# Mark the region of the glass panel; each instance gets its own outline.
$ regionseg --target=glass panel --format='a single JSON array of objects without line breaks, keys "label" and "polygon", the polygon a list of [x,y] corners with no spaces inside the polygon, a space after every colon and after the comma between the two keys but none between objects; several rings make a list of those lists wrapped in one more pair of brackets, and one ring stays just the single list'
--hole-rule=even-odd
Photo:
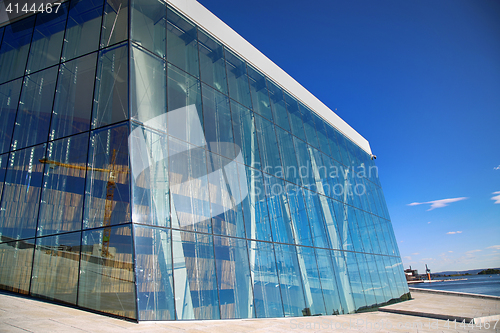
[{"label": "glass panel", "polygon": [[337,224],[337,221],[335,213],[334,200],[325,197],[319,194],[319,199],[325,220],[325,223],[329,238],[332,249],[342,249],[342,241]]},{"label": "glass panel", "polygon": [[311,228],[313,239],[314,246],[318,247],[327,248],[331,248],[331,245],[329,244],[325,228],[324,218],[322,212],[322,208],[327,208],[327,203],[325,197],[321,196],[322,201],[319,200],[319,195],[316,193],[310,191],[304,190],[304,194],[306,201],[307,207],[307,211]]},{"label": "glass panel", "polygon": [[328,138],[325,126],[326,126],[324,120],[318,116],[319,115],[314,114],[314,118],[316,126],[316,131],[320,145],[319,146],[320,150],[321,150],[328,155],[332,154],[331,153],[330,151]]},{"label": "glass panel", "polygon": [[[313,248],[299,246],[297,249],[297,255],[303,283],[306,307],[302,313],[306,315],[322,315],[327,314],[325,308],[319,275],[316,261],[315,252]],[[337,295],[327,295],[332,298],[337,298]],[[332,310],[333,309],[329,309],[330,315]]]},{"label": "glass panel", "polygon": [[94,84],[96,67],[97,53],[96,53],[61,64],[60,66],[51,124],[50,140],[81,132],[86,131],[90,128],[90,122],[93,98]]},{"label": "glass panel", "polygon": [[227,95],[228,91],[227,86],[226,71],[223,50],[223,46],[208,35],[202,31],[198,31],[200,61],[201,77],[202,81]]},{"label": "glass panel", "polygon": [[235,148],[233,142],[233,135],[231,123],[231,117],[229,105],[229,100],[226,96],[204,84],[202,86],[204,126],[205,138],[209,150],[232,159],[235,158]]},{"label": "glass panel", "polygon": [[245,232],[242,208],[240,204],[242,201],[242,197],[240,193],[240,188],[237,163],[233,160],[230,160],[215,154],[207,153],[208,182],[213,232],[217,234],[227,235],[239,237],[245,237]]},{"label": "glass panel", "polygon": [[391,300],[394,296],[393,288],[388,278],[389,271],[388,273],[388,271],[385,267],[383,256],[378,255],[374,255],[373,257],[376,263],[377,269],[379,273],[382,290],[385,296],[385,302],[387,302]]},{"label": "glass panel", "polygon": [[293,137],[294,146],[297,159],[299,166],[299,175],[301,178],[302,184],[305,188],[316,191],[316,183],[313,172],[311,161],[308,150],[309,149],[308,145],[304,142],[300,140],[295,137]]},{"label": "glass panel", "polygon": [[254,120],[254,113],[236,103],[232,102],[231,103],[232,123],[233,127],[236,152],[241,151],[244,164],[260,169],[260,160],[257,137],[256,126]]},{"label": "glass panel", "polygon": [[209,184],[207,175],[206,152],[202,147],[196,147],[169,137],[169,177],[171,197],[171,209],[172,227],[179,228],[202,232],[211,232],[211,220],[209,196]]},{"label": "glass panel", "polygon": [[360,236],[357,220],[356,214],[356,210],[355,208],[351,206],[347,206],[347,215],[348,225],[353,245],[353,250],[359,252],[364,252],[364,248],[361,239],[361,234]]},{"label": "glass panel", "polygon": [[367,261],[366,255],[361,253],[356,253],[357,260],[358,262],[359,272],[362,282],[363,288],[363,292],[365,296],[365,299],[367,303],[367,307],[371,307],[377,303],[375,296],[374,290],[374,286],[372,284],[371,278]]},{"label": "glass panel", "polygon": [[198,41],[196,27],[169,8],[167,8],[167,60],[184,71],[194,76],[199,77]]},{"label": "glass panel", "polygon": [[252,282],[250,276],[249,265],[246,241],[241,239],[228,238],[214,236],[214,242],[216,263],[221,312],[221,319],[244,318],[250,318],[255,317],[253,299],[253,295]]},{"label": "glass panel", "polygon": [[25,294],[29,294],[29,288],[31,275],[34,246],[34,239],[5,243],[0,243],[0,288],[6,290],[18,293]]},{"label": "glass panel", "polygon": [[257,130],[258,141],[261,155],[262,169],[266,173],[282,178],[283,176],[282,168],[278,148],[278,143],[276,137],[275,130],[275,126],[270,122],[259,116],[256,116],[255,118]]},{"label": "glass panel", "polygon": [[166,98],[166,69],[164,61],[141,50],[133,45],[132,50],[130,81],[130,99],[131,117],[151,128],[163,131],[167,131]]},{"label": "glass panel", "polygon": [[290,210],[288,205],[288,201],[286,195],[286,185],[291,185],[278,178],[265,175],[266,186],[266,193],[273,236],[272,241],[276,242],[293,244],[294,242],[291,220]]},{"label": "glass panel", "polygon": [[229,94],[231,98],[237,101],[250,109],[252,106],[252,104],[249,87],[249,80],[247,74],[246,66],[244,62],[231,52],[226,49],[225,51],[226,59],[226,65],[228,78]]},{"label": "glass panel", "polygon": [[349,218],[348,209],[347,211],[348,206],[336,200],[332,200],[335,212],[337,225],[338,230],[342,246],[341,249],[348,250],[354,250],[349,226],[350,222]]},{"label": "glass panel", "polygon": [[145,227],[134,225],[134,236],[137,286],[138,320],[175,320],[174,297],[173,291],[172,264],[170,230],[149,227]]},{"label": "glass panel", "polygon": [[311,171],[312,175],[315,180],[315,188],[316,192],[323,194],[328,193],[329,188],[328,179],[328,170],[323,161],[322,153],[318,150],[308,145],[307,148],[311,162],[311,167],[312,165]]},{"label": "glass panel", "polygon": [[168,133],[182,140],[198,146],[205,146],[205,141],[203,127],[203,117],[201,99],[201,89],[199,80],[198,80],[169,64],[168,67],[168,97],[167,101],[168,105]]},{"label": "glass panel", "polygon": [[383,288],[380,275],[386,273],[382,270],[380,271],[378,270],[376,260],[374,255],[364,254],[365,258],[368,268],[369,273],[373,287],[373,291],[375,295],[376,303],[380,305],[390,299],[385,297]]},{"label": "glass panel", "polygon": [[365,220],[365,215],[363,211],[356,209],[355,210],[356,218],[358,226],[358,230],[363,247],[365,252],[369,253],[373,253],[373,249],[370,241]]},{"label": "glass panel", "polygon": [[170,203],[168,173],[168,154],[167,139],[166,135],[132,123],[132,131],[129,137],[129,146],[132,175],[132,195],[133,199],[132,212],[132,221],[142,223],[166,227],[170,227]]},{"label": "glass panel", "polygon": [[277,125],[290,132],[290,126],[287,112],[283,95],[282,89],[275,84],[271,81],[267,80],[268,85],[269,89],[269,94],[271,102],[274,120]]},{"label": "glass panel", "polygon": [[365,296],[361,279],[360,274],[360,269],[357,262],[356,255],[354,252],[345,252],[346,258],[347,267],[351,289],[356,311],[362,308],[366,307],[367,303],[366,304]]},{"label": "glass panel", "polygon": [[286,187],[287,194],[290,207],[291,221],[292,219],[294,233],[294,237],[296,244],[303,245],[312,246],[313,244],[309,222],[307,214],[306,207],[302,190],[300,187],[290,184],[289,183]]},{"label": "glass panel", "polygon": [[76,305],[80,252],[81,232],[67,234],[40,238],[36,239],[36,244],[31,286],[31,294],[54,300],[65,302]]},{"label": "glass panel", "polygon": [[96,79],[93,110],[92,128],[95,128],[118,122],[128,118],[128,104],[127,100],[128,92],[127,86],[128,76],[127,62],[128,52],[127,44],[123,44],[100,51]]},{"label": "glass panel", "polygon": [[67,10],[67,3],[63,3],[59,7],[57,11],[39,13],[36,20],[26,71],[27,74],[46,68],[59,63],[61,52],[62,44],[68,11]]},{"label": "glass panel", "polygon": [[81,230],[82,224],[82,215],[88,144],[88,133],[48,143],[46,158],[40,161],[45,165],[38,226],[37,231],[38,236],[68,231]]},{"label": "glass panel", "polygon": [[91,132],[88,159],[87,181],[86,184],[84,217],[84,228],[92,228],[130,222],[129,166],[128,136],[129,132],[127,124],[117,126]]},{"label": "glass panel", "polygon": [[47,141],[55,87],[57,75],[57,66],[48,69],[25,77],[20,100],[18,113],[15,124],[12,145],[13,150],[22,148]]},{"label": "glass panel", "polygon": [[165,33],[166,21],[166,6],[164,2],[157,0],[131,0],[131,39],[138,44],[161,57],[165,57],[166,37]]},{"label": "glass panel", "polygon": [[172,230],[173,254],[173,261],[177,317],[180,319],[220,319],[216,274],[212,236],[203,234],[192,233]]},{"label": "glass panel", "polygon": [[128,7],[128,0],[106,0],[104,7],[100,47],[103,48],[122,41],[128,39]]},{"label": "glass panel", "polygon": [[22,82],[22,78],[2,85],[0,87],[0,113],[2,116],[2,120],[0,123],[0,153],[8,152],[10,149],[11,142],[19,99]]},{"label": "glass panel", "polygon": [[346,166],[350,166],[350,161],[346,145],[346,140],[344,136],[340,133],[336,131],[337,142],[341,157],[341,161],[338,161],[342,163]]},{"label": "glass panel", "polygon": [[339,296],[345,313],[353,313],[356,309],[355,305],[350,280],[349,282],[349,277],[345,255],[345,252],[341,251],[331,251],[333,267],[337,281],[337,284],[339,292]]},{"label": "glass panel", "polygon": [[35,236],[37,218],[40,199],[40,189],[42,184],[43,168],[43,164],[39,161],[44,158],[46,145],[44,144],[10,153],[10,156],[6,173],[2,202],[0,208],[0,232],[3,241],[33,237]]},{"label": "glass panel", "polygon": [[285,316],[304,316],[309,315],[310,310],[306,310],[299,265],[297,259],[296,249],[294,245],[289,245],[275,244],[275,249],[277,265],[279,276],[280,286],[283,302],[284,312]]},{"label": "glass panel", "polygon": [[330,125],[325,123],[325,126],[330,149],[331,157],[335,159],[336,161],[341,162],[342,160],[339,149],[337,141],[337,138],[335,132],[337,131]]},{"label": "glass panel", "polygon": [[0,72],[0,83],[5,82],[24,75],[25,69],[27,59],[35,21],[35,15],[32,16],[7,26],[5,28],[3,40],[0,49],[0,68],[2,69]]},{"label": "glass panel", "polygon": [[[3,154],[5,155],[0,155],[0,199],[3,192],[4,183],[6,171],[8,160],[9,155],[7,154]],[[0,242],[2,242],[1,235],[0,237]]]},{"label": "glass panel", "polygon": [[268,240],[272,239],[266,198],[265,193],[265,187],[262,172],[252,168],[238,165],[238,169],[240,178],[245,177],[246,179],[240,180],[240,187],[245,189],[245,181],[248,189],[248,195],[243,197],[242,205],[244,216],[246,233],[246,237],[251,239]]},{"label": "glass panel", "polygon": [[263,318],[284,317],[283,306],[281,298],[280,286],[277,274],[275,257],[273,244],[254,241],[249,241],[248,244],[250,268],[254,292],[255,311],[257,318]]},{"label": "glass panel", "polygon": [[130,225],[115,227],[110,227],[82,232],[82,239],[80,277],[78,295],[78,306],[130,318],[136,318],[136,296],[134,279],[132,239]]},{"label": "glass panel", "polygon": [[296,136],[300,138],[301,140],[306,141],[306,139],[304,131],[304,127],[299,109],[298,103],[296,99],[287,93],[284,92],[287,110],[290,117],[290,121],[292,133]]},{"label": "glass panel", "polygon": [[[330,251],[323,249],[315,249],[321,289],[326,307],[326,315],[334,315],[347,313],[345,301],[345,295],[346,291],[336,286],[341,283],[336,281],[339,280],[342,273],[333,269]],[[312,257],[307,257],[305,261],[306,263],[310,261]]]},{"label": "glass panel", "polygon": [[72,0],[70,4],[69,15],[67,23],[63,46],[62,59],[64,61],[92,52],[98,49],[101,24],[103,7],[103,0]]},{"label": "glass panel", "polygon": [[253,109],[255,112],[269,120],[273,121],[273,119],[267,86],[266,82],[265,77],[251,67],[249,65],[248,70],[249,78]]},{"label": "glass panel", "polygon": [[300,174],[303,170],[298,167],[295,151],[293,143],[293,137],[290,133],[285,131],[279,127],[275,127],[278,140],[278,145],[283,164],[283,171],[285,179],[295,184],[300,185]]},{"label": "glass panel", "polygon": [[306,107],[299,103],[299,106],[302,117],[304,128],[305,133],[307,141],[309,144],[317,148],[319,148],[319,144],[316,132],[315,125],[313,117],[313,113],[307,108]]}]

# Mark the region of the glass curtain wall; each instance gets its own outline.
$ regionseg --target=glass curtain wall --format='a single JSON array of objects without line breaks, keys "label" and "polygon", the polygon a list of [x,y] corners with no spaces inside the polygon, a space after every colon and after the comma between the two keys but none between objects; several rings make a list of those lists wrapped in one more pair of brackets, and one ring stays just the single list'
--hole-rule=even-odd
[{"label": "glass curtain wall", "polygon": [[65,3],[56,16],[37,14],[0,29],[0,111],[5,119],[0,126],[0,288],[137,320],[221,319],[347,314],[407,297],[408,290],[376,167],[369,155],[285,89],[243,59],[214,37],[159,0],[72,0]]}]

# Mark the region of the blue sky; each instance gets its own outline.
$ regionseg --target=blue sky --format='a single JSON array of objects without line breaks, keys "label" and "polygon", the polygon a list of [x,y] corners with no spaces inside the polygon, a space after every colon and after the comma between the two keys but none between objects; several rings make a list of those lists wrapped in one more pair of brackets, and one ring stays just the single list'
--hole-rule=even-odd
[{"label": "blue sky", "polygon": [[404,264],[423,272],[426,262],[433,272],[494,267],[500,267],[500,2],[495,0],[414,0],[410,1],[392,0],[318,0],[314,1],[254,0],[250,1],[200,0],[202,4],[225,22],[327,105],[368,140],[375,155],[383,188]]}]

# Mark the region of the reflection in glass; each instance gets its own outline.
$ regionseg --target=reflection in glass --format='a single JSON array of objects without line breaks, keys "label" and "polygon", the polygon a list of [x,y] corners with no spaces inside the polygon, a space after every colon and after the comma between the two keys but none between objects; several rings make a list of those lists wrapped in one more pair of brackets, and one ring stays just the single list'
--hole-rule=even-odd
[{"label": "reflection in glass", "polygon": [[275,244],[275,250],[277,267],[278,271],[284,311],[285,316],[308,316],[310,311],[305,306],[304,294],[303,294],[301,277],[295,246],[291,245]]},{"label": "reflection in glass", "polygon": [[347,268],[352,294],[355,306],[355,310],[358,310],[367,306],[367,302],[365,298],[364,290],[360,274],[361,269],[358,265],[357,259],[356,258],[356,254],[353,252],[345,252]]},{"label": "reflection in glass", "polygon": [[206,152],[203,148],[193,146],[173,138],[169,138],[169,176],[171,199],[171,215],[173,227],[202,232],[211,232],[211,220],[209,196],[209,184],[207,175]]},{"label": "reflection in glass", "polygon": [[156,0],[131,0],[131,39],[138,44],[161,57],[165,57],[165,45],[166,7],[162,1]]},{"label": "reflection in glass", "polygon": [[170,231],[158,228],[138,226],[136,225],[134,229],[135,256],[136,264],[135,270],[137,279],[138,320],[175,320],[172,268]]},{"label": "reflection in glass", "polygon": [[285,131],[279,127],[275,127],[277,136],[280,155],[282,157],[284,178],[288,181],[298,185],[300,185],[300,173],[304,171],[299,168],[296,157],[293,141],[293,137],[290,133]]},{"label": "reflection in glass", "polygon": [[35,254],[31,284],[31,294],[53,300],[56,300],[76,305],[79,267],[81,232],[38,238],[36,242]]},{"label": "reflection in glass", "polygon": [[0,243],[0,288],[6,290],[22,294],[28,294],[29,290],[34,248],[34,239],[29,239],[15,242]]},{"label": "reflection in glass", "polygon": [[99,56],[94,97],[92,128],[95,128],[118,122],[128,118],[128,95],[127,90],[128,72],[127,65],[128,49],[127,44],[123,44],[100,51]]},{"label": "reflection in glass", "polygon": [[249,260],[252,280],[254,293],[254,298],[256,317],[261,318],[283,317],[284,315],[281,297],[280,284],[278,278],[274,250],[274,244],[254,241],[248,241]]},{"label": "reflection in glass", "polygon": [[88,143],[88,133],[83,134],[52,142],[49,142],[46,157],[42,162],[45,166],[44,171],[44,178],[41,197],[39,219],[37,231],[38,236],[68,231],[81,230],[84,191],[85,187],[85,179]]},{"label": "reflection in glass", "polygon": [[39,143],[45,142],[48,136],[52,106],[57,75],[57,66],[35,73],[25,77],[20,98],[18,113],[15,124],[12,145],[13,150],[22,148]]},{"label": "reflection in glass", "polygon": [[128,17],[128,0],[105,0],[104,11],[102,25],[100,48],[103,48],[117,43],[127,39],[128,35],[128,29],[127,25]]},{"label": "reflection in glass", "polygon": [[235,145],[240,147],[243,158],[243,163],[256,168],[260,168],[260,159],[257,138],[256,128],[254,120],[254,113],[235,102],[231,102],[231,111]]},{"label": "reflection in glass", "polygon": [[259,149],[261,154],[262,170],[267,173],[281,178],[283,177],[283,172],[278,149],[278,143],[276,137],[274,124],[259,116],[255,117],[259,147]]},{"label": "reflection in glass", "polygon": [[246,64],[239,58],[231,52],[226,49],[225,51],[226,59],[226,64],[228,79],[229,92],[229,96],[233,99],[237,101],[246,107],[251,108],[252,104],[249,87],[249,80],[247,74],[246,68]]},{"label": "reflection in glass", "polygon": [[[3,192],[4,183],[6,171],[8,160],[9,155],[7,154],[2,154],[4,155],[0,155],[0,199]],[[2,241],[0,236],[0,242]]]},{"label": "reflection in glass", "polygon": [[309,224],[309,220],[307,214],[305,202],[302,190],[300,187],[291,184],[287,184],[286,188],[288,200],[290,208],[291,219],[293,224],[294,236],[296,244],[309,246],[313,246],[313,243]]},{"label": "reflection in glass", "polygon": [[173,230],[172,235],[174,278],[175,284],[176,306],[177,315],[178,319],[220,319],[219,306],[213,244],[212,240],[212,236],[208,235]]},{"label": "reflection in glass", "polygon": [[184,71],[194,76],[199,78],[199,69],[198,48],[197,31],[195,26],[168,7],[167,10],[167,57],[168,61]]},{"label": "reflection in glass", "polygon": [[306,141],[302,119],[297,100],[285,91],[285,96],[286,106],[288,113],[290,117],[291,130],[293,134],[302,140]]},{"label": "reflection in glass", "polygon": [[[300,247],[300,246],[296,248],[297,250],[297,256],[302,278],[306,305],[305,314],[308,315],[322,315],[326,314],[325,305],[318,271],[318,267],[316,262],[315,249],[308,247]],[[336,295],[327,295],[325,297],[336,298]]]},{"label": "reflection in glass", "polygon": [[60,68],[55,97],[51,125],[50,140],[81,132],[86,131],[90,128],[90,123],[96,66],[96,60],[97,52],[89,55],[61,64]]},{"label": "reflection in glass", "polygon": [[[333,269],[331,258],[331,253],[329,250],[321,249],[315,249],[316,255],[316,259],[320,281],[320,284],[326,309],[326,314],[331,315],[342,314],[346,313],[345,302],[340,302],[344,297],[344,295],[347,291],[338,287],[338,281],[342,272],[339,272]],[[306,264],[310,262],[312,257],[307,256],[304,260]],[[314,267],[308,269],[308,275],[310,270],[314,271]]]},{"label": "reflection in glass", "polygon": [[40,189],[42,184],[43,166],[40,160],[44,158],[46,145],[44,144],[10,153],[8,165],[5,177],[5,182],[0,210],[0,232],[3,241],[33,237],[35,236],[37,218],[40,199]]},{"label": "reflection in glass", "polygon": [[0,113],[2,116],[2,120],[0,123],[0,153],[8,152],[10,149],[11,142],[14,125],[18,104],[22,82],[21,78],[16,80],[0,85]]},{"label": "reflection in glass", "polygon": [[136,298],[134,278],[132,241],[130,225],[91,230],[82,232],[81,259],[79,287],[78,294],[78,306],[130,318],[136,318]]},{"label": "reflection in glass", "polygon": [[91,228],[131,222],[130,211],[129,166],[128,136],[129,132],[128,126],[125,124],[95,131],[91,133],[88,158],[88,164],[85,197],[84,224],[84,228]]},{"label": "reflection in glass", "polygon": [[103,0],[72,0],[69,9],[69,13],[64,41],[62,56],[63,61],[69,60],[74,58],[97,50],[99,46],[99,40],[102,17],[103,5]]},{"label": "reflection in glass", "polygon": [[0,83],[6,82],[15,78],[23,76],[24,73],[34,26],[36,16],[32,14],[32,16],[7,26],[5,28],[3,40],[0,49],[0,68],[2,69],[0,72]]},{"label": "reflection in glass", "polygon": [[221,319],[242,318],[250,318],[255,317],[254,310],[252,282],[250,276],[246,240],[240,239],[214,236],[214,247],[216,263],[221,312]]},{"label": "reflection in glass", "polygon": [[168,154],[167,139],[166,135],[132,123],[132,131],[128,139],[132,174],[132,195],[133,199],[132,214],[132,221],[136,222],[166,227],[170,227],[170,204],[168,174]]},{"label": "reflection in glass", "polygon": [[198,31],[199,43],[200,68],[201,72],[201,80],[214,88],[227,95],[228,92],[223,47],[224,46],[202,31]]},{"label": "reflection in glass", "polygon": [[[347,269],[347,265],[344,251],[330,251],[332,262],[338,289],[338,294],[342,305],[343,313],[353,313],[356,309],[352,292],[351,284],[349,280],[349,275]],[[318,250],[318,255],[321,255],[321,250]]]},{"label": "reflection in glass", "polygon": [[283,93],[282,89],[273,82],[269,80],[267,80],[273,115],[274,120],[277,125],[290,132],[290,127],[288,113],[286,109]]},{"label": "reflection in glass", "polygon": [[293,244],[294,242],[290,212],[286,195],[286,186],[292,184],[289,184],[280,179],[270,176],[265,176],[266,186],[266,197],[267,197],[270,220],[273,236],[273,241],[276,242]]},{"label": "reflection in glass", "polygon": [[[151,55],[134,46],[131,48],[131,52],[130,97],[131,117],[136,120],[147,125],[149,127],[159,130],[166,131],[166,69],[165,61]],[[158,116],[165,115],[161,117]]]},{"label": "reflection in glass", "polygon": [[61,52],[62,44],[68,11],[67,10],[67,3],[63,3],[59,7],[57,11],[41,13],[37,15],[33,36],[30,49],[26,71],[27,74],[46,68],[59,63]]},{"label": "reflection in glass", "polygon": [[253,67],[248,66],[248,70],[252,102],[254,112],[264,117],[269,120],[273,121],[270,100],[265,77],[261,74],[252,68]]}]

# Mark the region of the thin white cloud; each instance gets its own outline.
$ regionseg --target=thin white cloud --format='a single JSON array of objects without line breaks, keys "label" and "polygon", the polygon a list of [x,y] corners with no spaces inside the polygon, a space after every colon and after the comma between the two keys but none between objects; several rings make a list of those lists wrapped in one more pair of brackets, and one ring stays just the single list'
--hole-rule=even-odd
[{"label": "thin white cloud", "polygon": [[412,260],[413,259],[409,256],[404,256],[403,258],[408,260]]},{"label": "thin white cloud", "polygon": [[500,170],[500,165],[496,167],[494,167],[494,170]]},{"label": "thin white cloud", "polygon": [[453,251],[448,251],[449,253],[453,253]]},{"label": "thin white cloud", "polygon": [[426,202],[414,202],[407,205],[409,206],[413,206],[425,204],[431,204],[430,210],[429,208],[428,211],[438,208],[446,207],[448,204],[468,199],[467,197],[460,197],[458,198],[451,198],[438,200]]},{"label": "thin white cloud", "polygon": [[427,221],[427,224],[431,224],[430,220],[428,223]]},{"label": "thin white cloud", "polygon": [[495,201],[494,204],[500,204],[500,191],[495,191],[497,192],[493,192],[492,194],[496,194],[496,196],[494,196],[490,199]]},{"label": "thin white cloud", "polygon": [[470,254],[478,252],[479,252],[483,251],[478,249],[476,250],[471,250],[464,253],[469,254]]},{"label": "thin white cloud", "polygon": [[500,250],[500,245],[492,245],[494,246],[487,247],[487,249],[491,249]]},{"label": "thin white cloud", "polygon": [[445,233],[449,235],[456,234],[460,234],[463,232],[461,231],[452,231]]},{"label": "thin white cloud", "polygon": [[421,253],[415,252],[417,253],[412,253],[412,255],[419,255]]}]

